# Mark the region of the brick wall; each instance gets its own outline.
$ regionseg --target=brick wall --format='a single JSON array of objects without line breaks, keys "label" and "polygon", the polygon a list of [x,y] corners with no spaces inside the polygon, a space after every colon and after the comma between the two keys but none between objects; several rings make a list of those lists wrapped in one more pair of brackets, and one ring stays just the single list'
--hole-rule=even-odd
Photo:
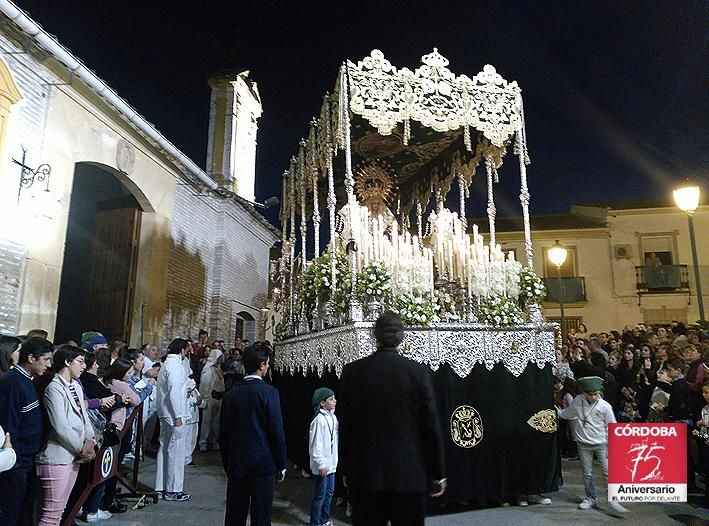
[{"label": "brick wall", "polygon": [[[0,34],[0,54],[12,73],[13,78],[23,98],[12,107],[9,120],[3,159],[0,159],[0,206],[12,215],[13,220],[20,221],[17,211],[17,192],[20,175],[20,168],[11,162],[13,158],[18,160],[22,159],[22,146],[27,149],[27,163],[34,166],[42,159],[42,140],[46,113],[50,96],[50,84],[57,81],[44,72],[35,58],[18,47],[16,43],[4,34]],[[17,233],[17,226],[6,223],[0,230],[0,333],[13,335],[17,333],[21,312],[20,305],[22,278],[25,266],[26,250],[21,237]]]},{"label": "brick wall", "polygon": [[21,245],[7,241],[0,240],[0,333],[7,335],[13,335],[17,334],[17,330],[19,314],[18,296],[24,262],[25,258],[24,249]]},{"label": "brick wall", "polygon": [[172,240],[168,266],[167,313],[164,322],[163,345],[176,337],[190,335],[195,339],[200,328],[205,328],[210,334],[210,339],[221,338],[228,342],[233,340],[237,312],[246,311],[258,320],[268,284],[268,256],[273,239],[266,229],[238,204],[233,201],[198,192],[190,186],[178,185],[172,229]]}]

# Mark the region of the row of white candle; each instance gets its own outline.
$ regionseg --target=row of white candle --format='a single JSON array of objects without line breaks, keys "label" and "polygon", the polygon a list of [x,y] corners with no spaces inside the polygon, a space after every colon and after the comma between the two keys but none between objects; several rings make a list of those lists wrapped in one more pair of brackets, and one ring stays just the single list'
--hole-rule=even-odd
[{"label": "row of white candle", "polygon": [[[407,230],[400,231],[398,223],[394,220],[388,220],[382,215],[372,216],[367,207],[356,204],[351,212],[352,222],[352,235],[357,247],[356,258],[356,271],[360,271],[372,261],[376,260],[385,262],[392,269],[428,269],[430,279],[426,285],[433,296],[433,285],[434,265],[440,277],[444,276],[467,287],[469,295],[473,293],[474,284],[482,278],[486,281],[501,279],[507,262],[514,266],[518,265],[511,250],[506,257],[499,243],[492,247],[485,244],[483,236],[479,233],[477,225],[473,225],[473,234],[467,234],[459,217],[445,208],[437,214],[432,212],[430,220],[432,224],[430,244],[432,248],[426,247],[416,235],[412,236]],[[481,272],[492,274],[488,276],[472,276]],[[501,272],[501,276],[491,276]]]}]

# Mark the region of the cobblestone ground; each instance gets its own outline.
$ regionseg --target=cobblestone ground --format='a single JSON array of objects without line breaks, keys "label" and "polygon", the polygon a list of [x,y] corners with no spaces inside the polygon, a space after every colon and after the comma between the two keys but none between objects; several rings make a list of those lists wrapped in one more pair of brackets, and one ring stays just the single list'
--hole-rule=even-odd
[{"label": "cobblestone ground", "polygon": [[[709,524],[709,511],[706,503],[676,504],[643,504],[627,505],[632,512],[622,519],[616,518],[601,510],[580,511],[576,508],[583,496],[583,487],[578,463],[564,462],[563,471],[565,483],[561,490],[550,495],[553,501],[550,506],[534,505],[523,508],[519,506],[472,509],[443,509],[439,514],[427,517],[426,526],[467,526],[475,524],[508,526],[513,525],[535,526],[550,525],[581,525],[618,524],[648,526],[681,524],[696,525]],[[223,524],[226,480],[220,465],[219,455],[216,451],[203,454],[195,454],[196,466],[187,466],[185,476],[185,491],[192,493],[192,499],[184,503],[165,502],[149,503],[141,510],[130,510],[101,523],[107,526],[209,526]],[[285,482],[277,486],[273,518],[274,526],[297,526],[308,524],[309,505],[312,494],[312,480],[304,479],[295,469],[290,469]],[[141,468],[141,481],[150,487],[153,483],[155,463],[152,458],[147,457]],[[341,526],[349,525],[342,507],[334,507],[334,525]],[[130,506],[136,501],[126,501]]]}]

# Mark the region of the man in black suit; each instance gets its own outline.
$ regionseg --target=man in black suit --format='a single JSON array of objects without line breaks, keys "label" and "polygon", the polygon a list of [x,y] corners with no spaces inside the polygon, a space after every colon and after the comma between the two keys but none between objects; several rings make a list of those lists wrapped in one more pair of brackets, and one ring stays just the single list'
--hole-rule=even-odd
[{"label": "man in black suit", "polygon": [[351,363],[344,368],[339,388],[338,414],[340,421],[340,467],[351,493],[354,526],[385,526],[390,519],[392,526],[424,526],[426,495],[439,496],[445,491],[446,483],[444,476],[443,443],[430,371],[424,366],[399,355],[396,349],[403,339],[403,324],[398,314],[387,310],[375,323],[374,334],[377,341],[377,351],[370,356]]},{"label": "man in black suit", "polygon": [[224,469],[228,477],[225,526],[245,526],[247,515],[250,509],[251,526],[270,526],[274,491],[274,480],[282,481],[285,476],[287,458],[279,394],[277,389],[262,380],[269,368],[269,349],[261,344],[243,350],[243,363],[246,374],[243,380],[224,395],[221,413],[219,445]]}]

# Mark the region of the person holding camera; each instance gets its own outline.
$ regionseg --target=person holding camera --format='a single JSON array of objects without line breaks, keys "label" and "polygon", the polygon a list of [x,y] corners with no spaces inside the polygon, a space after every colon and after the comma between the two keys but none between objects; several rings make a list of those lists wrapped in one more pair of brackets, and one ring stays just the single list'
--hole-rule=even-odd
[{"label": "person holding camera", "polygon": [[93,428],[84,404],[83,390],[78,380],[85,369],[84,351],[73,346],[63,345],[55,353],[52,369],[56,373],[46,390],[44,396],[44,405],[49,424],[47,443],[37,455],[36,460],[43,491],[43,504],[39,526],[59,526],[65,508],[78,474],[80,464],[94,460],[96,443]]}]

